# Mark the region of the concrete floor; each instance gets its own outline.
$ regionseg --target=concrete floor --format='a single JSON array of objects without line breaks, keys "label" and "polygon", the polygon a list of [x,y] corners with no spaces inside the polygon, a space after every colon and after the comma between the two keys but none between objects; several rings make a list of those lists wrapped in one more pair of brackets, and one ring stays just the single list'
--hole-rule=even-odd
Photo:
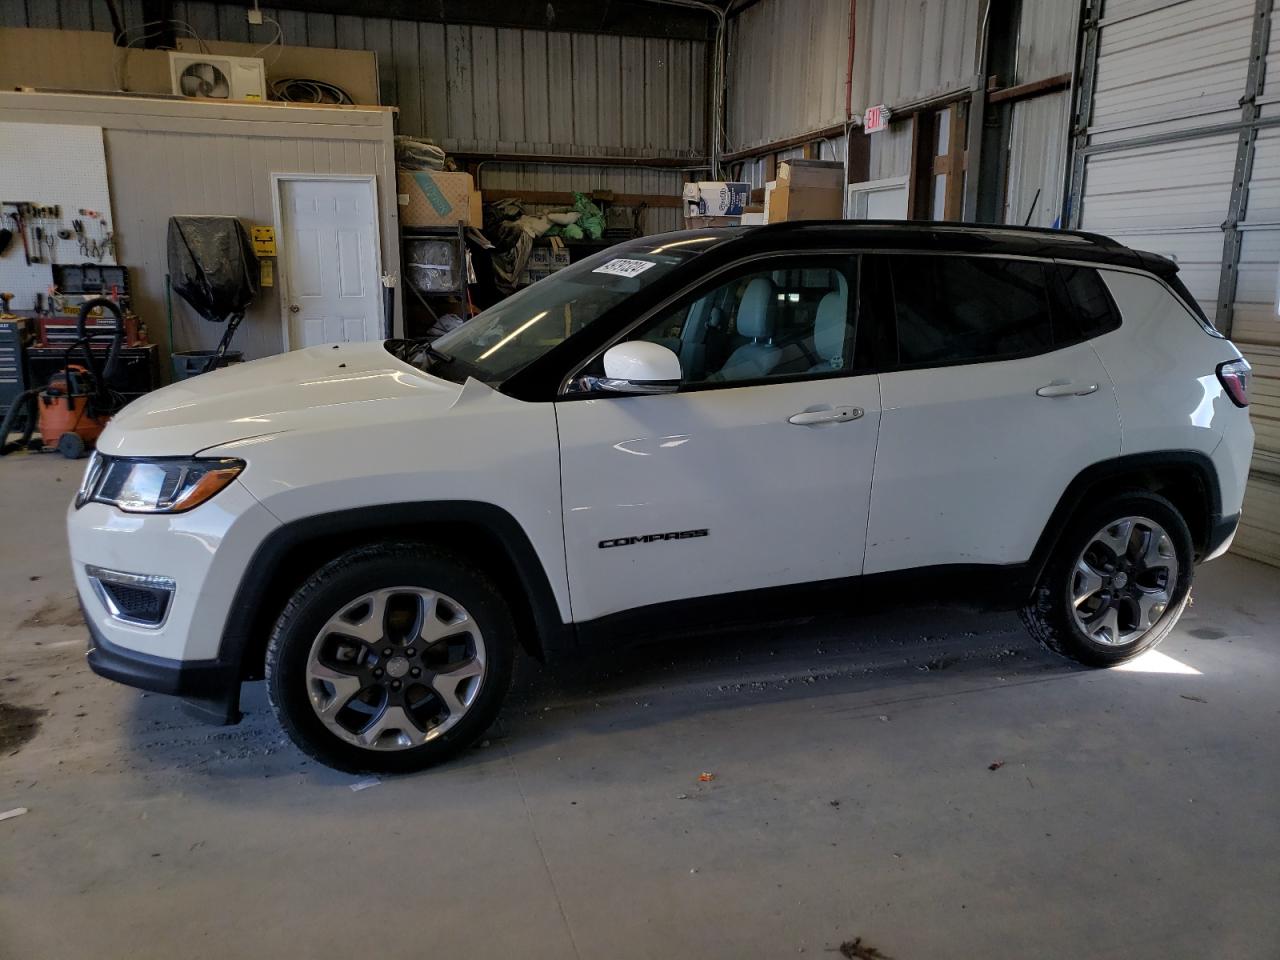
[{"label": "concrete floor", "polygon": [[179,713],[173,702],[95,679],[85,667],[60,518],[83,465],[29,455],[0,461],[0,810],[24,806],[30,813],[0,823],[0,958],[434,957],[616,958],[836,956],[849,940],[893,958],[1276,958],[1280,941],[1280,571],[1230,557],[1201,569],[1195,604],[1163,648],[1124,670],[1084,671],[1039,650],[1011,617],[909,609],[650,647],[550,671],[523,663],[514,700],[486,742],[450,766],[352,791],[359,779],[307,763],[276,731],[259,684],[246,690],[247,721],[235,728],[204,728]]}]

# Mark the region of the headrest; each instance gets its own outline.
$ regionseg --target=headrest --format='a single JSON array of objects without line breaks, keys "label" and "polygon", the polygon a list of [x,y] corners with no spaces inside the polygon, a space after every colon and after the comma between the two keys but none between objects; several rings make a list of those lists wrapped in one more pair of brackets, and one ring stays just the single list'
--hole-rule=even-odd
[{"label": "headrest", "polygon": [[774,333],[774,312],[776,308],[776,287],[768,277],[757,277],[749,283],[740,303],[737,314],[737,331],[740,335],[753,339],[770,339]]},{"label": "headrest", "polygon": [[842,361],[846,334],[847,310],[847,298],[843,290],[827,293],[820,302],[816,312],[814,326],[814,344],[817,355],[824,361],[832,361],[833,368]]}]

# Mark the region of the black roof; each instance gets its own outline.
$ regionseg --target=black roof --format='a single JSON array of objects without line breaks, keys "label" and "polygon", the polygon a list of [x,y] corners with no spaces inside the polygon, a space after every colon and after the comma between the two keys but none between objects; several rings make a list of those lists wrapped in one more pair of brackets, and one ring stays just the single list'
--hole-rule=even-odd
[{"label": "black roof", "polygon": [[[1175,262],[1152,253],[1136,251],[1100,234],[1057,229],[954,222],[877,220],[789,221],[761,226],[682,231],[678,235],[690,237],[714,235],[722,241],[713,246],[740,254],[775,249],[782,245],[794,249],[817,248],[837,244],[889,251],[924,251],[1009,254],[1113,264],[1146,270],[1166,278],[1178,272]],[[669,244],[678,234],[663,234],[660,239]]]}]

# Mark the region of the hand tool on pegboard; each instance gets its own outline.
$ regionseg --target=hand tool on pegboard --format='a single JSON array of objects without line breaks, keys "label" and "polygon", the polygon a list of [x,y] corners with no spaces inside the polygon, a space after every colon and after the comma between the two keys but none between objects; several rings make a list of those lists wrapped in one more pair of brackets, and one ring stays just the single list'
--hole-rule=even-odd
[{"label": "hand tool on pegboard", "polygon": [[15,208],[6,216],[13,221],[17,232],[22,239],[25,263],[30,266],[34,261],[31,256],[27,221],[25,215],[26,204],[13,201],[4,201],[0,206]]}]

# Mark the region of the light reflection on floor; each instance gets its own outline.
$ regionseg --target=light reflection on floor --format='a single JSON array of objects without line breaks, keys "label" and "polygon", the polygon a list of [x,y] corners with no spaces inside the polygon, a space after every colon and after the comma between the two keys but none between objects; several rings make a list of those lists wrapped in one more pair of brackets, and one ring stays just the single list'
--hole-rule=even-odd
[{"label": "light reflection on floor", "polygon": [[1131,660],[1111,668],[1117,671],[1190,675],[1202,675],[1200,671],[1193,667],[1157,650],[1151,650]]}]

